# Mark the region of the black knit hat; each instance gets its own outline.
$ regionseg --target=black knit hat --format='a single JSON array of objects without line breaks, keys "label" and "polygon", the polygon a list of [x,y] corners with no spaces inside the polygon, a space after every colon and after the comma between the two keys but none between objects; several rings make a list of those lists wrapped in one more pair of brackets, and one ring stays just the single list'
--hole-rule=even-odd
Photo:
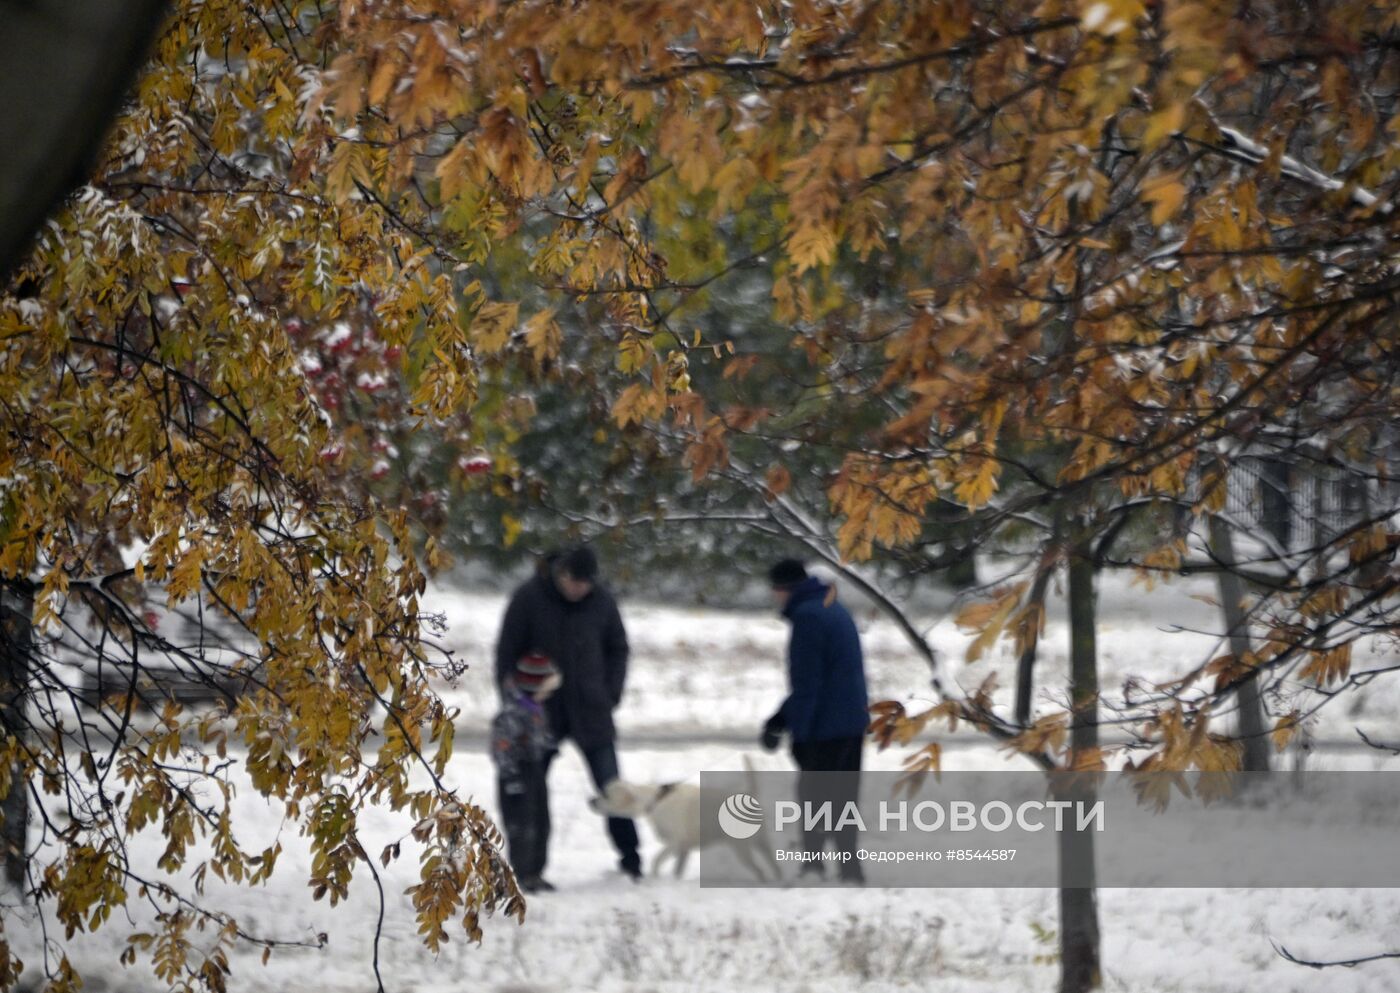
[{"label": "black knit hat", "polygon": [[579,581],[592,583],[596,581],[599,570],[598,561],[594,552],[586,546],[579,546],[569,550],[562,555],[558,561],[559,567],[572,578]]},{"label": "black knit hat", "polygon": [[797,585],[808,577],[807,571],[801,561],[794,559],[783,559],[772,566],[769,571],[770,584],[775,589],[787,589]]}]

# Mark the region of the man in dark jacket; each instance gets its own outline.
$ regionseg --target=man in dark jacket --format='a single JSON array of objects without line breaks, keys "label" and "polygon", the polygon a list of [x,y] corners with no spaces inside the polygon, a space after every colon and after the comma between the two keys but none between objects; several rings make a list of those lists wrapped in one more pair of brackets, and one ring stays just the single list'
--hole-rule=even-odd
[{"label": "man in dark jacket", "polygon": [[[580,546],[561,555],[547,557],[536,575],[517,589],[508,605],[497,644],[495,667],[497,686],[504,686],[520,658],[534,652],[552,659],[562,675],[562,685],[545,704],[555,741],[571,738],[581,750],[595,785],[600,791],[619,776],[612,714],[623,694],[629,648],[618,606],[609,591],[598,583],[598,562],[592,551]],[[641,876],[637,829],[632,819],[608,818],[608,829],[619,854],[622,871],[635,880]]]},{"label": "man in dark jacket", "polygon": [[[858,798],[863,739],[870,719],[860,636],[849,612],[835,599],[835,589],[808,575],[802,563],[788,558],[770,569],[771,586],[791,627],[788,661],[790,694],[765,725],[761,742],[770,751],[777,748],[784,731],[790,736],[792,755],[799,768],[799,800],[815,804],[831,801],[835,820],[847,802]],[[855,859],[858,837],[856,830],[848,829],[831,834],[836,849],[849,857],[841,863],[841,880],[854,883],[864,882],[861,867]],[[823,852],[829,835],[818,827],[805,833],[804,849],[815,858]],[[823,862],[817,860],[804,863],[804,872],[821,877]]]}]

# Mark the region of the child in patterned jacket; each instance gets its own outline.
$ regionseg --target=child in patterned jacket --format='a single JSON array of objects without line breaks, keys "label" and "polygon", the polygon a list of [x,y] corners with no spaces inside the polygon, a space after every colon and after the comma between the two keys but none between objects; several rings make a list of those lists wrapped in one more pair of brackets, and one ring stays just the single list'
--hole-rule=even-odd
[{"label": "child in patterned jacket", "polygon": [[510,857],[520,888],[530,894],[554,889],[542,878],[550,829],[545,775],[548,761],[555,747],[544,703],[561,683],[561,675],[552,660],[534,652],[521,658],[501,686],[503,703],[491,726],[492,757],[497,767],[499,804]]}]

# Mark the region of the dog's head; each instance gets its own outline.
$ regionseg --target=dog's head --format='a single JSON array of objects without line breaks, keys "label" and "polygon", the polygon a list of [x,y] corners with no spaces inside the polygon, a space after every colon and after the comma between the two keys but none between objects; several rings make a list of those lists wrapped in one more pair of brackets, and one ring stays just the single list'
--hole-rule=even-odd
[{"label": "dog's head", "polygon": [[628,783],[618,779],[608,783],[601,794],[589,800],[589,807],[595,812],[606,816],[631,818],[640,817],[648,811],[655,798],[658,787]]}]

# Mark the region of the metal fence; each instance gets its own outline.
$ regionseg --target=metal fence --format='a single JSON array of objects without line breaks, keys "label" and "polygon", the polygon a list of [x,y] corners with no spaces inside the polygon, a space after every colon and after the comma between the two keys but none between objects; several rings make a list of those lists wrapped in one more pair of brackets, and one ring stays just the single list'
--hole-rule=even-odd
[{"label": "metal fence", "polygon": [[1400,484],[1364,472],[1314,460],[1288,460],[1266,456],[1242,456],[1231,460],[1227,475],[1226,511],[1240,526],[1264,532],[1285,549],[1296,550],[1326,544],[1361,522],[1400,511]]}]

